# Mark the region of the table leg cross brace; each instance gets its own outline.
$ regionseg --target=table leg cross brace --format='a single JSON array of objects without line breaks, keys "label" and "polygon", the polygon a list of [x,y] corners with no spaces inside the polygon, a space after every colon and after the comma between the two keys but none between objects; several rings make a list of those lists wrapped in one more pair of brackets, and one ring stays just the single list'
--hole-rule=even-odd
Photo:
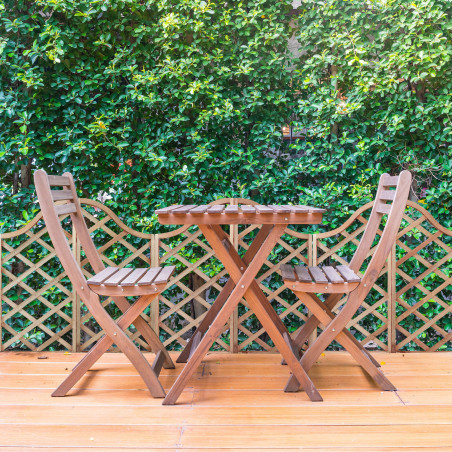
[{"label": "table leg cross brace", "polygon": [[278,240],[284,232],[286,225],[276,225],[270,228],[267,236],[257,251],[249,266],[244,263],[230,242],[228,237],[219,225],[199,225],[201,230],[218,257],[223,263],[235,285],[229,297],[219,311],[217,315],[169,392],[163,402],[164,406],[174,404],[213,343],[221,332],[229,318],[240,301],[244,297],[286,361],[296,378],[312,401],[322,401],[320,394],[301,365],[284,335],[287,331],[279,318],[258,286],[255,277]]},{"label": "table leg cross brace", "polygon": [[[225,285],[211,307],[206,313],[183,351],[181,352],[176,361],[178,363],[186,363],[193,353],[195,348],[199,345],[199,341],[206,332],[213,321],[227,300],[235,286],[234,279],[230,278]],[[259,249],[261,245],[268,236],[273,227],[272,225],[263,225],[249,248],[244,255],[241,267],[247,267],[254,257]],[[223,237],[223,244],[229,248],[230,242]],[[284,324],[280,320],[280,325],[285,329]]]}]

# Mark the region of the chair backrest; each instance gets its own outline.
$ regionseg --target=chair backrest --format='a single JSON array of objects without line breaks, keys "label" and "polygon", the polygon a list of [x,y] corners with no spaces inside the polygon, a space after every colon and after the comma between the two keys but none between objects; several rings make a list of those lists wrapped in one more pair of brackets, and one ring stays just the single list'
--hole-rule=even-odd
[{"label": "chair backrest", "polygon": [[[60,220],[61,216],[69,214],[80,243],[93,269],[97,273],[105,268],[92,240],[85,222],[77,195],[72,175],[66,172],[61,176],[48,175],[44,170],[37,170],[34,174],[34,181],[38,199],[48,231],[57,255],[61,262],[77,292],[82,295],[87,288],[86,280],[69,245]],[[62,187],[62,190],[52,190],[52,187]]]},{"label": "chair backrest", "polygon": [[411,185],[412,176],[410,172],[405,170],[401,172],[398,176],[391,176],[388,174],[383,174],[380,179],[374,204],[371,214],[362,238],[354,255],[349,266],[355,272],[359,271],[364,261],[368,256],[381,224],[384,215],[388,215],[382,234],[363,277],[362,282],[368,286],[374,283],[381,271],[393,245],[395,242],[405,209]]}]

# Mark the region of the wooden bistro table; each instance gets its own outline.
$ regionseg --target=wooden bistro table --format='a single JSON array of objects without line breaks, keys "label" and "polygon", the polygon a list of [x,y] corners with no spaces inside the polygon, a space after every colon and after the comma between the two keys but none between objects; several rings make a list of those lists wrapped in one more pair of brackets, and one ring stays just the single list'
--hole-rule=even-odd
[{"label": "wooden bistro table", "polygon": [[[213,343],[221,333],[225,325],[242,298],[246,299],[249,305],[271,338],[295,377],[312,401],[322,401],[321,396],[300,363],[298,353],[292,343],[287,329],[258,285],[255,277],[289,224],[317,224],[321,222],[325,210],[308,206],[244,205],[215,205],[211,206],[207,205],[176,205],[156,210],[160,224],[171,225],[197,225],[204,235],[229,274],[230,278],[200,324],[189,343],[182,353],[177,362],[188,362],[163,401],[163,405],[174,405],[176,401]],[[232,224],[258,224],[262,227],[242,259],[235,250],[228,236],[220,226]]]}]

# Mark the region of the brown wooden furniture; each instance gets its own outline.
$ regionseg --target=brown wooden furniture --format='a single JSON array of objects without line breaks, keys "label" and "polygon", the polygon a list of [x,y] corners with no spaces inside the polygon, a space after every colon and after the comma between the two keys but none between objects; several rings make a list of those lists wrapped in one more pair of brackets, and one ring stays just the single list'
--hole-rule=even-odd
[{"label": "brown wooden furniture", "polygon": [[[411,172],[403,171],[399,176],[381,175],[374,205],[365,231],[354,256],[349,265],[313,267],[282,265],[281,269],[284,282],[299,298],[313,314],[302,328],[294,335],[293,343],[297,350],[301,348],[315,329],[322,323],[324,329],[322,333],[303,355],[299,362],[307,373],[320,355],[333,340],[338,340],[383,390],[395,390],[395,388],[379,369],[379,365],[351,334],[346,328],[346,326],[360,306],[379,276],[397,236],[408,198],[411,182]],[[378,234],[383,215],[388,215],[380,240],[362,277],[357,274],[368,256],[372,245]],[[292,375],[286,387],[286,391],[297,391],[300,385],[296,375]],[[337,315],[332,314],[334,309],[344,294],[348,294],[346,301]],[[318,293],[329,294],[324,303],[317,297]]]},{"label": "brown wooden furniture", "polygon": [[[140,315],[152,301],[157,301],[157,296],[165,287],[175,267],[133,269],[127,268],[105,267],[94,245],[82,214],[73,179],[70,173],[66,173],[61,176],[51,176],[41,169],[34,174],[35,185],[39,201],[47,228],[57,254],[72,283],[73,287],[106,334],[86,355],[75,367],[63,383],[53,392],[52,396],[64,396],[108,349],[114,342],[136,368],[154,397],[165,397],[165,392],[158,379],[161,367],[174,368],[172,360],[157,335]],[[75,230],[79,237],[83,249],[96,275],[86,280],[70,248],[60,221],[60,217],[70,214]],[[156,354],[152,367],[124,331],[133,323]],[[102,306],[100,296],[110,296],[124,314],[115,322]],[[131,305],[127,300],[128,296],[140,296],[138,300]],[[62,190],[52,190],[52,187],[62,187]]]},{"label": "brown wooden furniture", "polygon": [[[312,401],[322,400],[321,396],[300,364],[297,355],[294,351],[288,331],[259,287],[255,279],[256,275],[273,248],[284,232],[288,224],[317,224],[321,222],[324,210],[305,206],[240,206],[235,205],[191,206],[173,206],[156,211],[161,224],[197,224],[230,275],[230,279],[199,326],[182,356],[181,361],[189,360],[163,402],[167,406],[175,403],[192,375],[228,320],[241,298],[245,298],[294,374]],[[263,224],[258,234],[242,259],[234,248],[228,236],[221,228],[221,224]]]}]

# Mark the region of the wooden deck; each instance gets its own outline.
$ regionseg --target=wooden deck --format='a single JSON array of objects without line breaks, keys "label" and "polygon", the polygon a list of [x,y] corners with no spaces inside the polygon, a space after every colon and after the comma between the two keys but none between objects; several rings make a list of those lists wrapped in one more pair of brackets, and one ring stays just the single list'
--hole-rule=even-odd
[{"label": "wooden deck", "polygon": [[[381,392],[346,353],[338,352],[327,353],[309,373],[324,398],[323,403],[311,403],[303,392],[287,394],[281,391],[289,374],[288,366],[281,366],[279,356],[270,354],[211,354],[206,357],[176,406],[161,406],[161,399],[152,399],[135,370],[121,354],[105,354],[99,362],[66,398],[51,398],[50,394],[80,358],[80,354],[0,352],[0,452],[37,449],[57,451],[96,449],[102,451],[133,449],[182,451],[186,449],[229,452],[233,451],[342,450],[388,451],[395,450],[452,450],[452,353],[373,354],[383,365],[384,372],[398,388],[397,392]],[[178,365],[176,370],[162,370],[162,383],[168,390],[183,365]]]}]

